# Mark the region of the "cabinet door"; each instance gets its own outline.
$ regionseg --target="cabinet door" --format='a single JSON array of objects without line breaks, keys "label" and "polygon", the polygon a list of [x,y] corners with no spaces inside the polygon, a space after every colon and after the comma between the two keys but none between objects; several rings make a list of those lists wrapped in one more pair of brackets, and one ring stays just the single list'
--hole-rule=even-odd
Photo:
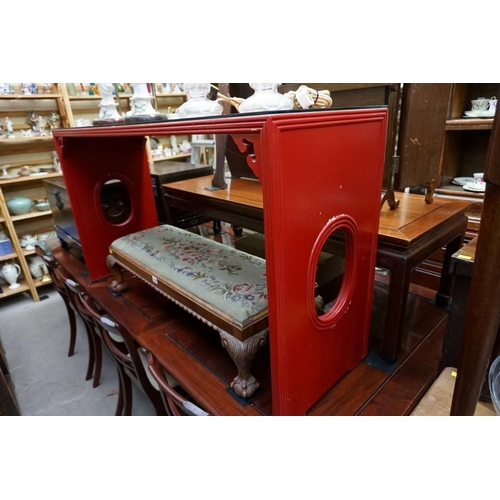
[{"label": "cabinet door", "polygon": [[403,85],[403,97],[401,111],[400,135],[398,141],[399,170],[395,175],[394,187],[399,190],[409,187],[435,182],[439,182],[440,174],[439,170],[441,157],[444,145],[446,117],[451,93],[452,84],[409,83]]}]

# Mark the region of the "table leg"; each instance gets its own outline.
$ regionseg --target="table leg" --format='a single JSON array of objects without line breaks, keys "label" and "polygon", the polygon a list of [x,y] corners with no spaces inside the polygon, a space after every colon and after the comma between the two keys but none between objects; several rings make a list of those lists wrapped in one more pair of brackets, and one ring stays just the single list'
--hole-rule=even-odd
[{"label": "table leg", "polygon": [[462,247],[467,224],[467,217],[464,216],[462,224],[462,229],[461,234],[458,235],[446,245],[445,252],[441,274],[438,291],[435,298],[437,307],[445,307],[449,306],[453,277],[450,272],[450,266],[452,255]]},{"label": "table leg", "polygon": [[389,270],[391,274],[390,280],[385,332],[379,354],[386,362],[395,362],[401,345],[404,326],[405,313],[410,282],[411,270],[408,265],[406,256],[400,256],[392,253],[385,266],[377,264]]}]

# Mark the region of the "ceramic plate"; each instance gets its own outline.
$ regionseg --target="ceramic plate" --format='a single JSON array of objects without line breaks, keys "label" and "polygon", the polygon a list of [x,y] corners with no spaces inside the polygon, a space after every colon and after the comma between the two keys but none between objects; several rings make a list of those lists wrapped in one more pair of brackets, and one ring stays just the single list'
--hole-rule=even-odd
[{"label": "ceramic plate", "polygon": [[475,183],[471,182],[473,183],[466,183],[463,187],[463,189],[467,191],[478,192],[485,192],[485,185],[483,186],[479,186]]},{"label": "ceramic plate", "polygon": [[464,113],[464,117],[472,118],[476,118],[480,116],[480,112],[476,111],[465,111]]},{"label": "ceramic plate", "polygon": [[465,111],[464,114],[464,118],[493,118],[495,114],[487,111]]},{"label": "ceramic plate", "polygon": [[16,178],[20,176],[17,174],[12,174],[14,175],[2,176],[1,175],[0,180],[1,180],[11,179]]},{"label": "ceramic plate", "polygon": [[468,183],[472,183],[474,182],[474,178],[472,177],[457,177],[453,179],[452,183],[456,185],[463,186]]}]

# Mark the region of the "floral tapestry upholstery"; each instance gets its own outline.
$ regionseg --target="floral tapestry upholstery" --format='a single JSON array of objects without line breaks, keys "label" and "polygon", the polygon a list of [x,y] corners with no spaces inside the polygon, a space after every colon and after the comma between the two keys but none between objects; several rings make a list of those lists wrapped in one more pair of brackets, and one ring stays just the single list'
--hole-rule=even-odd
[{"label": "floral tapestry upholstery", "polygon": [[111,250],[116,249],[151,269],[152,273],[160,280],[164,279],[176,284],[205,302],[237,320],[243,322],[268,308],[267,292],[266,265],[265,260],[179,228],[167,225],[162,225],[149,229],[140,231],[117,239],[111,245]]}]

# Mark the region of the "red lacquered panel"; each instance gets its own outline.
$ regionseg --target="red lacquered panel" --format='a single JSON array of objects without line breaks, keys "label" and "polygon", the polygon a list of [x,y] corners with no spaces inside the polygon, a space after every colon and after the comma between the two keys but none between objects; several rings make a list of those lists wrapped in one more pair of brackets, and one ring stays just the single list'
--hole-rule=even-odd
[{"label": "red lacquered panel", "polygon": [[[76,138],[66,137],[61,140],[55,140],[61,162],[63,173],[90,279],[96,281],[111,275],[105,261],[110,243],[121,236],[157,225],[157,218],[148,165],[144,137],[80,137]],[[118,224],[112,223],[106,218],[102,208],[101,190],[106,182],[118,180],[125,185],[130,197],[131,207],[130,217]]]},{"label": "red lacquered panel", "polygon": [[[260,169],[264,195],[267,270],[268,275],[271,365],[273,385],[273,414],[278,415],[303,415],[337,380],[366,356],[367,351],[379,218],[379,209],[386,136],[386,111],[380,110],[338,112],[322,122],[297,119],[293,122],[275,117],[270,121],[268,133],[264,136]],[[346,236],[346,267],[341,291],[331,311],[319,318],[314,309],[314,267],[317,260],[318,244],[338,226]]]}]

